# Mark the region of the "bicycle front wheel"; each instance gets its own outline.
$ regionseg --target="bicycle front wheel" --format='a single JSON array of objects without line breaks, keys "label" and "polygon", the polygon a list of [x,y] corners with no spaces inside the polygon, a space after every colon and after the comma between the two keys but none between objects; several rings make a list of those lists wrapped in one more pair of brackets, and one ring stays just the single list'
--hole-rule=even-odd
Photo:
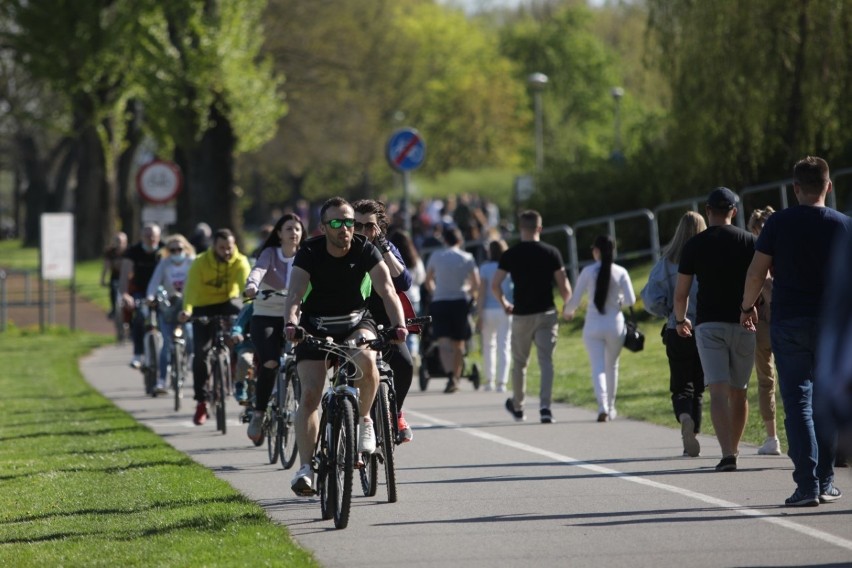
[{"label": "bicycle front wheel", "polygon": [[277,439],[281,464],[284,469],[290,469],[294,465],[298,452],[295,436],[294,422],[300,396],[300,383],[296,371],[295,363],[291,363],[286,366],[283,382],[283,395],[279,392]]},{"label": "bicycle front wheel", "polygon": [[145,334],[144,344],[143,375],[146,394],[152,396],[156,396],[155,387],[157,378],[159,353],[162,345],[162,340],[158,333],[149,331]]},{"label": "bicycle front wheel", "polygon": [[354,411],[351,400],[341,397],[337,402],[337,408],[334,415],[332,432],[330,484],[334,486],[333,493],[335,500],[334,522],[336,529],[344,529],[348,524],[352,497],[353,471],[355,464],[356,443],[355,437]]},{"label": "bicycle front wheel", "polygon": [[217,429],[226,434],[227,429],[226,425],[225,406],[225,388],[226,374],[228,371],[227,363],[221,355],[217,355],[214,359],[213,372],[213,401],[217,425]]},{"label": "bicycle front wheel", "polygon": [[381,458],[383,462],[388,496],[388,502],[393,503],[397,501],[397,491],[395,474],[394,451],[395,446],[394,431],[392,420],[396,420],[396,415],[391,409],[388,383],[382,382],[379,386],[376,403],[378,408],[376,424],[377,446],[381,447]]},{"label": "bicycle front wheel", "polygon": [[183,343],[174,340],[172,346],[170,376],[174,399],[174,409],[176,412],[180,410],[183,396],[183,385],[186,367],[186,352]]}]

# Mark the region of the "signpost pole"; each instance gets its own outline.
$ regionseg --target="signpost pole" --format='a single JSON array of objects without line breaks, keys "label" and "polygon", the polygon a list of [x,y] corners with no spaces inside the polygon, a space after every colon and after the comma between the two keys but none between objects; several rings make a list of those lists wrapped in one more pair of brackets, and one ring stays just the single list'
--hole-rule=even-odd
[{"label": "signpost pole", "polygon": [[404,221],[404,229],[408,235],[412,235],[412,229],[411,212],[409,211],[410,197],[410,184],[411,176],[410,171],[406,170],[402,172],[403,180],[403,196],[402,205]]}]

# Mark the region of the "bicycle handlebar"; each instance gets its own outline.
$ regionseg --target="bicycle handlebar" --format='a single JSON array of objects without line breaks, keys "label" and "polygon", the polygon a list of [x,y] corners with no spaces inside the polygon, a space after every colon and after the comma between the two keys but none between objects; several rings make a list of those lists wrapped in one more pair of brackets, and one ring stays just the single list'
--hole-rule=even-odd
[{"label": "bicycle handlebar", "polygon": [[258,291],[254,298],[249,298],[244,292],[243,297],[243,301],[250,302],[258,300],[268,300],[271,296],[288,297],[288,292],[270,289],[265,289],[263,290],[258,290]]}]

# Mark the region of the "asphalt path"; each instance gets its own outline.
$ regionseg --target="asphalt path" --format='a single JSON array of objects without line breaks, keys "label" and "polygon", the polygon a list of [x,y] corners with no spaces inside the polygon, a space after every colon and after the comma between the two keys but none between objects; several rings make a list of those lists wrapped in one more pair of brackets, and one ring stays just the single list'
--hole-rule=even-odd
[{"label": "asphalt path", "polygon": [[[80,363],[83,374],[92,385],[179,450],[210,469],[264,509],[273,521],[286,525],[293,537],[326,567],[460,567],[565,566],[624,567],[852,566],[852,483],[848,470],[839,470],[837,485],[847,493],[842,500],[814,508],[785,508],[782,501],[793,492],[790,460],[785,456],[757,456],[755,447],[741,445],[738,472],[716,473],[714,467],[721,457],[714,437],[700,436],[702,457],[682,458],[679,430],[620,418],[610,423],[597,423],[593,412],[564,405],[553,407],[556,424],[542,425],[530,411],[527,422],[515,423],[503,407],[506,394],[475,392],[468,383],[454,395],[442,394],[443,381],[433,380],[425,393],[412,390],[406,402],[406,415],[416,434],[413,442],[396,448],[399,501],[389,505],[383,485],[374,498],[362,497],[358,483],[348,529],[335,531],[332,521],[321,521],[318,499],[295,497],[288,488],[293,472],[268,463],[265,445],[257,449],[247,440],[237,404],[230,404],[228,435],[218,434],[212,421],[198,428],[192,424],[193,401],[188,393],[182,412],[174,413],[170,397],[153,399],[143,395],[141,374],[129,368],[130,349],[118,346],[99,349]],[[529,399],[529,409],[537,409],[536,399]]]}]

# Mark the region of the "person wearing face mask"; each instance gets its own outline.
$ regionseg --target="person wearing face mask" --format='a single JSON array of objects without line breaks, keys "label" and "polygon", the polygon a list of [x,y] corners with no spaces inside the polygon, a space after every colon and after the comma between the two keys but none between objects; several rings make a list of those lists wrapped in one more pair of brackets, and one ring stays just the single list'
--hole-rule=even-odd
[{"label": "person wearing face mask", "polygon": [[[229,229],[219,229],[214,233],[212,247],[197,256],[189,268],[183,291],[183,310],[178,317],[179,322],[187,322],[192,315],[212,317],[238,314],[242,305],[240,299],[250,268],[248,260],[237,248],[234,235]],[[193,326],[193,377],[195,397],[197,404],[193,422],[197,425],[205,424],[208,416],[207,402],[209,398],[208,384],[212,366],[210,357],[215,331],[213,321],[203,324],[196,321]]]},{"label": "person wearing face mask", "polygon": [[[158,263],[148,284],[146,296],[149,303],[153,302],[160,288],[164,289],[169,299],[169,306],[159,306],[159,324],[163,339],[163,347],[160,354],[158,379],[155,386],[155,394],[167,394],[166,379],[170,362],[170,351],[177,315],[182,310],[182,293],[189,269],[195,257],[195,250],[185,237],[179,234],[175,234],[168,237],[165,241],[166,256]],[[187,345],[191,347],[191,325],[187,324],[185,328],[187,339]]]},{"label": "person wearing face mask", "polygon": [[[162,246],[160,238],[161,232],[160,227],[154,223],[144,223],[142,230],[142,236],[141,241],[129,247],[124,254],[119,281],[119,289],[121,293],[123,305],[129,309],[134,309],[136,300],[144,297],[149,282],[159,260]],[[136,369],[141,368],[143,355],[144,323],[143,318],[136,312],[131,321],[131,334],[133,342],[133,357],[129,365]]]}]

